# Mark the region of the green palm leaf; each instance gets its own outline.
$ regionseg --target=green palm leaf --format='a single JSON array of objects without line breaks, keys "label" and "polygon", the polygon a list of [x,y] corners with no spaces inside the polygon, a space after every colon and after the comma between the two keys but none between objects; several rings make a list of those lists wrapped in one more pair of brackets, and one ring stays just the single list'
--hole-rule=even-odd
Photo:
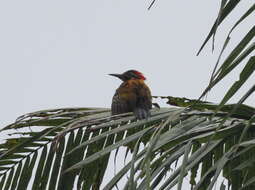
[{"label": "green palm leaf", "polygon": [[[222,175],[230,188],[234,190],[244,189],[253,190],[255,186],[255,167],[254,163],[255,153],[255,130],[255,109],[242,103],[255,91],[255,85],[251,86],[248,91],[244,93],[236,104],[226,104],[253,74],[255,66],[254,52],[255,46],[254,40],[255,32],[254,23],[221,64],[221,57],[228,46],[231,39],[231,35],[240,24],[250,18],[255,9],[255,4],[251,2],[247,10],[243,12],[230,29],[212,73],[210,81],[199,99],[191,100],[191,99],[168,96],[160,97],[167,100],[168,104],[176,108],[171,107],[152,110],[152,116],[146,120],[137,121],[131,113],[111,116],[109,108],[69,108],[46,110],[26,114],[18,118],[14,123],[2,128],[0,134],[11,134],[4,143],[0,144],[0,189],[8,190],[19,189],[57,189],[61,190],[82,189],[86,190],[91,189],[95,190],[100,189],[109,190],[119,186],[123,189],[159,189],[164,190],[173,188],[182,189],[184,179],[189,175],[191,189],[212,189]],[[201,100],[212,88],[226,77],[245,60],[247,60],[238,80],[229,87],[220,104],[208,102]],[[200,49],[198,55],[211,38],[213,39],[213,48],[217,30],[241,2],[240,0],[222,0],[218,15],[210,31]],[[121,159],[120,150],[126,150],[125,160],[127,161],[110,180],[103,182],[107,171],[112,165],[111,156],[115,154],[115,163],[119,163]],[[220,189],[225,189],[226,183],[222,181]],[[156,2],[153,0],[149,8]],[[132,155],[131,159],[127,158]]]},{"label": "green palm leaf", "polygon": [[[255,145],[252,140],[253,136],[253,119],[247,123],[245,119],[238,119],[233,116],[222,122],[223,117],[203,114],[210,110],[206,103],[200,102],[200,109],[188,108],[168,108],[154,109],[151,117],[147,120],[136,121],[132,115],[127,114],[111,117],[107,109],[91,109],[83,108],[87,111],[61,109],[56,112],[49,110],[29,114],[1,131],[9,131],[17,128],[23,138],[11,138],[1,145],[2,153],[0,157],[1,171],[1,185],[7,189],[13,188],[24,189],[31,181],[33,189],[72,189],[76,187],[80,189],[111,189],[124,179],[124,174],[130,173],[130,178],[126,179],[126,188],[146,189],[150,188],[169,189],[174,186],[182,187],[183,178],[190,172],[194,174],[206,170],[197,182],[193,174],[193,187],[199,188],[206,184],[211,188],[222,171],[231,184],[236,170],[246,173],[252,171],[253,167],[246,167],[251,165],[252,156]],[[133,157],[103,188],[102,183],[107,167],[110,162],[109,155],[121,147],[131,150]],[[250,184],[251,175],[239,182],[240,188],[244,185]],[[245,166],[241,161],[244,157],[250,159]],[[202,164],[211,156],[211,164]],[[51,122],[57,118],[63,122],[59,123]],[[29,126],[33,131],[23,133]],[[177,161],[183,164],[173,167]],[[237,162],[241,164],[233,165],[232,162]],[[208,184],[208,177],[213,180]],[[31,175],[34,169],[37,168],[35,173]],[[255,108],[250,108],[255,113]],[[36,121],[37,126],[33,126]]]}]

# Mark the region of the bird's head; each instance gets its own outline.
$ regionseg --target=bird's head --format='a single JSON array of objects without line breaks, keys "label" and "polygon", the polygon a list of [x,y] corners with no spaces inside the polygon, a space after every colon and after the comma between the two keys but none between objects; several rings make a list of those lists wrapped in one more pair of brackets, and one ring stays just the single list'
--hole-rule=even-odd
[{"label": "bird's head", "polygon": [[109,75],[117,77],[123,81],[126,81],[132,79],[139,79],[146,80],[146,79],[142,73],[136,70],[129,70],[127,71],[122,74],[109,74]]}]

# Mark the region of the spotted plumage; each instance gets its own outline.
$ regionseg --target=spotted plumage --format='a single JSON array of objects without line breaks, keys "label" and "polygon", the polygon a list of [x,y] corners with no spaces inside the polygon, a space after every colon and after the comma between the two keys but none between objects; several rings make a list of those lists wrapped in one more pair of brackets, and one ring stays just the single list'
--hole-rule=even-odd
[{"label": "spotted plumage", "polygon": [[146,80],[146,79],[143,75],[143,74],[138,71],[134,70],[130,70],[122,74],[109,74],[116,77],[117,77],[123,81],[123,82],[116,91],[113,97],[112,102],[111,109],[112,115],[114,115],[129,112],[133,112],[135,116],[139,119],[144,119],[149,117],[150,115],[150,110],[152,107],[152,102],[151,93],[149,87],[145,84],[144,80]]}]

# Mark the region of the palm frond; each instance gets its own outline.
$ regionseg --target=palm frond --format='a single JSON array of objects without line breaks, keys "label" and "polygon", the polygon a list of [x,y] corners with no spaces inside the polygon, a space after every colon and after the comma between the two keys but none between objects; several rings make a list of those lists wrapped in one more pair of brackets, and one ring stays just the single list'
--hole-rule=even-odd
[{"label": "palm frond", "polygon": [[[219,111],[227,102],[230,98],[234,96],[239,89],[243,86],[250,77],[254,70],[255,61],[253,53],[255,48],[255,44],[253,41],[255,34],[255,27],[253,23],[251,28],[247,32],[245,35],[222,63],[220,64],[220,60],[222,56],[224,51],[226,50],[228,45],[231,38],[230,36],[237,27],[241,23],[247,20],[251,17],[255,10],[255,5],[252,1],[247,7],[246,11],[245,11],[230,29],[225,40],[217,61],[211,75],[210,81],[208,85],[202,93],[199,100],[205,96],[211,89],[223,79],[239,65],[243,63],[244,59],[248,59],[248,61],[243,69],[240,74],[239,80],[233,83],[233,84],[228,91],[222,100],[218,108]],[[222,24],[223,20],[229,17],[230,13],[234,12],[234,10],[241,1],[239,0],[222,0],[219,12],[217,17],[210,31],[198,52],[197,55],[199,54],[211,38],[213,39],[212,45],[212,49],[214,49],[214,44],[216,32],[219,26]],[[219,65],[221,66],[218,68]]]},{"label": "palm frond", "polygon": [[[25,189],[29,188],[34,190],[43,189],[50,189],[67,190],[74,189],[95,190],[100,189],[109,190],[121,184],[125,183],[122,189],[155,189],[166,190],[175,187],[181,190],[184,178],[189,175],[191,189],[212,189],[221,175],[227,180],[228,186],[235,190],[244,189],[253,190],[255,186],[255,171],[254,160],[255,143],[254,139],[255,135],[255,108],[242,104],[255,90],[255,84],[241,97],[237,104],[226,104],[246,82],[252,75],[255,69],[254,48],[255,25],[254,24],[221,64],[221,58],[231,39],[231,35],[238,25],[243,22],[255,12],[255,3],[251,4],[230,29],[215,66],[209,84],[198,100],[168,96],[163,98],[167,99],[169,105],[177,106],[177,108],[169,108],[153,109],[151,117],[146,120],[136,120],[131,113],[114,116],[111,116],[109,109],[101,108],[68,108],[45,110],[27,114],[20,117],[13,123],[1,129],[0,133],[8,132],[11,136],[6,141],[0,145],[0,189]],[[248,59],[237,81],[228,90],[219,105],[201,100],[210,90],[246,59]],[[237,0],[222,0],[218,15],[210,31],[198,53],[198,55],[211,38],[213,38],[213,49],[216,33],[221,24],[234,10],[241,1]],[[103,183],[106,172],[111,164],[111,154],[115,154],[115,164],[119,158],[119,149],[126,149],[125,160],[130,151],[132,156],[127,162],[110,180]],[[221,189],[226,188],[226,183],[222,182]],[[150,8],[156,1],[152,1]]]},{"label": "palm frond", "polygon": [[[126,181],[125,189],[135,188],[140,189],[169,189],[174,186],[181,188],[183,179],[191,172],[191,185],[198,190],[202,187],[213,187],[221,171],[231,185],[235,183],[234,178],[239,177],[238,187],[253,186],[251,173],[254,169],[252,165],[255,142],[251,139],[254,137],[254,116],[249,120],[232,117],[227,118],[222,125],[222,115],[208,115],[208,103],[200,102],[200,109],[188,108],[168,108],[154,109],[151,117],[146,120],[135,120],[131,113],[111,117],[108,109],[96,108],[87,108],[48,110],[28,114],[19,118],[15,123],[3,128],[0,132],[9,131],[20,137],[9,138],[5,143],[1,144],[0,167],[1,188],[10,189],[25,189],[29,184],[34,189],[112,189],[122,180]],[[111,153],[122,147],[132,151],[132,158],[118,173],[102,187],[102,183],[106,171],[111,161],[110,157]],[[129,173],[130,178],[125,179],[124,175]],[[197,180],[197,173],[201,173],[201,178]],[[255,113],[254,108],[249,107],[250,111]],[[19,132],[13,132],[13,128]],[[27,131],[30,126],[31,130]]]}]

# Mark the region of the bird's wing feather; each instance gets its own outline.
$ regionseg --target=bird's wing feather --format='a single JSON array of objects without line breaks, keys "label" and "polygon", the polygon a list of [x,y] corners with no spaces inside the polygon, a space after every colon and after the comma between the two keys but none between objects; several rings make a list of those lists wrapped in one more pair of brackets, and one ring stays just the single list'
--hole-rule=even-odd
[{"label": "bird's wing feather", "polygon": [[129,81],[122,83],[120,87],[117,89],[112,101],[111,110],[113,115],[129,112],[133,111],[138,119],[142,119],[146,118],[150,116],[150,110],[152,106],[152,100],[150,90],[147,85],[142,81],[144,80],[129,80]]},{"label": "bird's wing feather", "polygon": [[137,105],[135,106],[139,107],[144,108],[142,109],[148,110],[152,108],[152,100],[151,93],[148,87],[146,86],[148,85],[142,84],[144,85],[139,85],[137,91],[136,90],[137,96]]},{"label": "bird's wing feather", "polygon": [[138,85],[137,86],[136,93],[137,95],[136,106],[134,110],[134,113],[138,119],[142,119],[147,118],[150,116],[150,110],[152,107],[152,99],[150,90],[146,84],[142,83]]},{"label": "bird's wing feather", "polygon": [[113,115],[124,113],[129,111],[127,111],[128,109],[128,105],[126,101],[120,97],[118,93],[114,93],[116,94],[113,96],[111,108],[112,114]]}]

